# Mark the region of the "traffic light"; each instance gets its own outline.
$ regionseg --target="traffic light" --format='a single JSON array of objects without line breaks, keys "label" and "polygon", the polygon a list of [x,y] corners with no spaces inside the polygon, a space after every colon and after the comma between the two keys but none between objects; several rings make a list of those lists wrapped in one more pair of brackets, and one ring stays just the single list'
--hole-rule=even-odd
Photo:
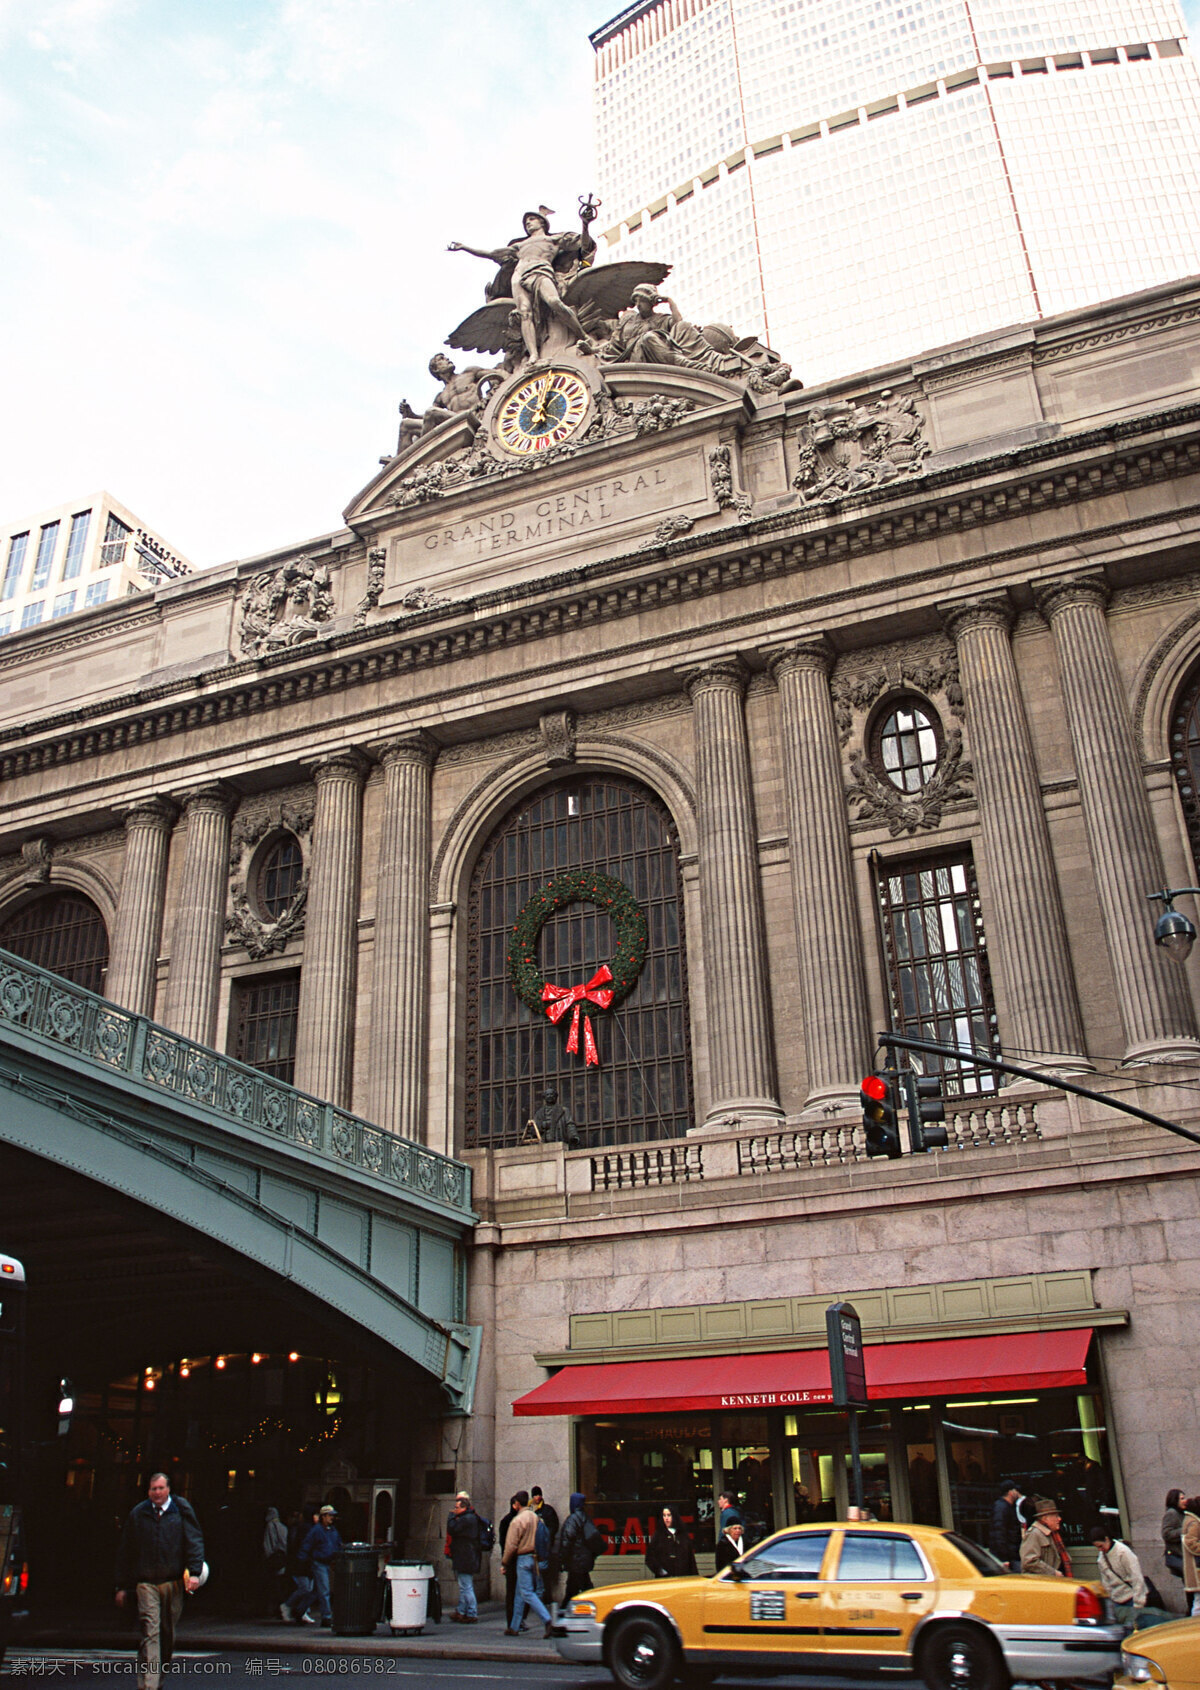
[{"label": "traffic light", "polygon": [[945,1121],[945,1110],[941,1079],[936,1076],[919,1076],[909,1068],[902,1075],[908,1121],[909,1147],[915,1153],[948,1146],[948,1133],[945,1127],[927,1126],[926,1123]]},{"label": "traffic light", "polygon": [[899,1125],[899,1076],[895,1070],[888,1069],[863,1079],[860,1090],[860,1102],[868,1153],[870,1157],[885,1156],[891,1159],[899,1158],[903,1154]]}]

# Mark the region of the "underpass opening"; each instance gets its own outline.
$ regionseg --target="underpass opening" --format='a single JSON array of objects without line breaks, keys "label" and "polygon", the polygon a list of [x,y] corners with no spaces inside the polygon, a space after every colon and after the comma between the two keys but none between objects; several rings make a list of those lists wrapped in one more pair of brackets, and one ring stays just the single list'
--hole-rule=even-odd
[{"label": "underpass opening", "polygon": [[[110,1597],[118,1527],[158,1468],[195,1504],[205,1529],[212,1573],[210,1602],[229,1611],[266,1613],[269,1590],[263,1571],[263,1519],[269,1505],[288,1515],[333,1500],[345,1538],[406,1540],[414,1437],[445,1414],[445,1398],[433,1376],[328,1304],[189,1226],[49,1160],[0,1144],[0,1243],[24,1261],[29,1281],[29,1379],[38,1441],[30,1535],[34,1603]],[[67,1440],[52,1437],[57,1381],[69,1376],[79,1404]],[[395,1494],[395,1515],[387,1528],[371,1502],[382,1484]]]}]

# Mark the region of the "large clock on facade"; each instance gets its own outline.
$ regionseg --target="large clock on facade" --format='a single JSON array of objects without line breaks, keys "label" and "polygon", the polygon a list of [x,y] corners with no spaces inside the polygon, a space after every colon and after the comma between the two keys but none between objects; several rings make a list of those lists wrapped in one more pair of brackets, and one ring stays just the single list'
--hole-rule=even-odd
[{"label": "large clock on facade", "polygon": [[579,375],[571,371],[551,368],[531,375],[508,394],[495,414],[494,428],[496,441],[507,451],[522,456],[534,455],[564,443],[579,431],[588,415],[590,400],[589,388]]}]

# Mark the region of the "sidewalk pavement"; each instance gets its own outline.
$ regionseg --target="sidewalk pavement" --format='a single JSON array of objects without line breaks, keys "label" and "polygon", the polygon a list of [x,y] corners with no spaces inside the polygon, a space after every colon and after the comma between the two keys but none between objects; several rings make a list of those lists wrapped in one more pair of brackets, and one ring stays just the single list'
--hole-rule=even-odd
[{"label": "sidewalk pavement", "polygon": [[[452,1620],[448,1610],[439,1624],[428,1621],[418,1636],[393,1635],[385,1621],[378,1624],[372,1637],[343,1637],[319,1626],[299,1625],[282,1621],[231,1619],[205,1612],[202,1598],[187,1603],[175,1642],[178,1652],[201,1650],[238,1652],[267,1657],[293,1653],[376,1655],[552,1664],[560,1659],[552,1643],[543,1640],[541,1623],[532,1620],[521,1637],[506,1636],[504,1602],[481,1602],[476,1625],[463,1625]],[[114,1608],[111,1615],[69,1613],[36,1615],[15,1630],[10,1640],[16,1649],[136,1649],[136,1632]]]}]

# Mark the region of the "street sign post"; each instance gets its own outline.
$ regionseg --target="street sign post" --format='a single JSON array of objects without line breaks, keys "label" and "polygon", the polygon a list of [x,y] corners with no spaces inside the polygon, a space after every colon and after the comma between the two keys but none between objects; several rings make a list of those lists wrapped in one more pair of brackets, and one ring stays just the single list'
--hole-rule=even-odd
[{"label": "street sign post", "polygon": [[848,1413],[850,1450],[856,1506],[861,1513],[865,1506],[861,1458],[858,1433],[858,1408],[868,1406],[861,1324],[853,1305],[847,1302],[836,1302],[826,1310],[826,1320],[833,1400],[834,1406],[847,1408]]}]

